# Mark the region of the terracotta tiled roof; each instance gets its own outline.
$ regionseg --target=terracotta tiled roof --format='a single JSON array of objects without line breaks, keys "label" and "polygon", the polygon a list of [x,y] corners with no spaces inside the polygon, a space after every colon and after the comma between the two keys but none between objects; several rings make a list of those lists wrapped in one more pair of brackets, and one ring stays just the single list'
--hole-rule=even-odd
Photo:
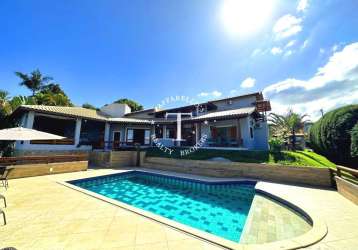
[{"label": "terracotta tiled roof", "polygon": [[22,109],[35,111],[54,114],[65,115],[75,117],[92,119],[101,120],[105,120],[109,117],[103,113],[99,111],[80,107],[73,107],[55,106],[33,105],[23,105],[19,107]]},{"label": "terracotta tiled roof", "polygon": [[143,123],[147,124],[151,122],[148,120],[129,118],[112,118],[100,111],[78,107],[71,107],[55,106],[33,105],[23,105],[18,108],[25,110],[30,110],[45,113],[63,115],[72,117],[89,119],[105,121],[128,122],[137,123]]},{"label": "terracotta tiled roof", "polygon": [[183,119],[184,120],[192,120],[194,121],[199,120],[218,119],[234,117],[242,117],[247,116],[251,114],[256,111],[255,107],[244,107],[246,108],[242,108],[230,110],[221,111],[208,113],[203,115],[191,118]]},{"label": "terracotta tiled roof", "polygon": [[[21,105],[16,111],[22,110],[33,111],[44,113],[62,115],[77,118],[91,119],[96,120],[112,122],[127,123],[149,124],[156,123],[171,123],[176,121],[157,118],[150,119],[146,119],[123,117],[117,118],[111,117],[107,115],[100,111],[78,107],[49,106],[37,105]],[[191,118],[183,118],[183,121],[197,121],[213,119],[218,119],[238,117],[243,117],[251,114],[255,111],[255,107],[246,107],[237,109],[213,112]]]}]

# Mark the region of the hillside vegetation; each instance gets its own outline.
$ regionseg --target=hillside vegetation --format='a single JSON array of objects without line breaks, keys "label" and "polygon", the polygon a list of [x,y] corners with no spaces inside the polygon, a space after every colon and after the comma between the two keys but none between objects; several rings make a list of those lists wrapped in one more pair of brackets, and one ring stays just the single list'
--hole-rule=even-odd
[{"label": "hillside vegetation", "polygon": [[331,162],[323,156],[307,150],[303,151],[283,151],[279,152],[259,151],[252,151],[224,150],[217,150],[201,149],[186,156],[180,156],[180,150],[184,150],[184,148],[176,149],[171,155],[163,152],[157,148],[152,148],[147,150],[147,157],[161,157],[181,159],[202,160],[207,160],[211,158],[218,157],[222,157],[230,160],[235,162],[256,163],[261,163],[298,166],[326,167],[335,168],[335,164]]}]

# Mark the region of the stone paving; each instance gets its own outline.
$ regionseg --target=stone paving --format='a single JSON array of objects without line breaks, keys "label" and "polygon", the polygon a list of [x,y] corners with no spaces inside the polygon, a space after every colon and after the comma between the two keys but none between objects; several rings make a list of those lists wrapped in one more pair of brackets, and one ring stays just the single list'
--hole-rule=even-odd
[{"label": "stone paving", "polygon": [[[49,250],[66,249],[149,249],[167,250],[178,249],[199,250],[223,249],[219,247],[121,208],[89,196],[59,184],[56,181],[100,175],[114,172],[114,170],[105,169],[82,172],[34,177],[10,180],[10,188],[6,191],[0,186],[0,192],[6,196],[8,203],[8,207],[4,209],[9,223],[4,227],[0,217],[0,249],[6,247],[15,247],[20,250],[25,249],[45,249]],[[264,188],[273,193],[277,192],[281,196],[298,205],[320,212],[328,226],[328,235],[319,243],[308,248],[311,249],[358,249],[358,207],[334,191],[266,183],[262,183]]]}]

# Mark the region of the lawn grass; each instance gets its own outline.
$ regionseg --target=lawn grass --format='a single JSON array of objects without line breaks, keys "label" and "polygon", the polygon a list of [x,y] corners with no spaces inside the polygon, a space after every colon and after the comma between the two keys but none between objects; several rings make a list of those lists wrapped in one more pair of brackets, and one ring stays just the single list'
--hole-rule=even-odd
[{"label": "lawn grass", "polygon": [[171,155],[163,152],[157,148],[151,148],[147,150],[147,157],[161,157],[181,159],[200,160],[206,160],[215,157],[222,157],[230,160],[234,162],[257,163],[261,163],[297,166],[308,166],[322,168],[335,168],[335,164],[331,162],[323,156],[307,150],[301,151],[289,151],[273,152],[267,151],[225,150],[204,149],[200,149],[197,151],[185,156],[180,156],[180,150],[183,150],[183,148],[176,148],[174,152]]}]

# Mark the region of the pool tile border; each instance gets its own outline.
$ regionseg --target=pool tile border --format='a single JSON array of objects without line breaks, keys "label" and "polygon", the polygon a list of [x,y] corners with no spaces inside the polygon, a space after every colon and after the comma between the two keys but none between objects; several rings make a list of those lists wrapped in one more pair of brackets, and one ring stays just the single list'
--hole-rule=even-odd
[{"label": "pool tile border", "polygon": [[[256,185],[255,190],[262,195],[265,195],[279,202],[280,202],[304,215],[308,220],[312,222],[312,229],[306,233],[297,237],[291,239],[261,244],[242,244],[233,242],[214,235],[171,220],[147,211],[135,207],[127,204],[79,187],[70,183],[79,180],[89,179],[114,174],[100,174],[91,178],[70,179],[63,181],[57,181],[57,183],[72,189],[101,200],[120,207],[152,220],[166,225],[170,227],[181,231],[194,237],[219,246],[235,250],[273,249],[295,249],[312,245],[324,238],[327,233],[327,227],[323,220],[317,215],[309,211],[306,211],[276,195],[272,194],[263,188]],[[223,179],[173,173],[171,172],[151,171],[139,169],[132,169],[130,170],[121,171],[121,173],[136,171],[173,177],[203,182],[217,183],[228,182],[252,182],[257,180],[247,179],[224,178]]]}]

